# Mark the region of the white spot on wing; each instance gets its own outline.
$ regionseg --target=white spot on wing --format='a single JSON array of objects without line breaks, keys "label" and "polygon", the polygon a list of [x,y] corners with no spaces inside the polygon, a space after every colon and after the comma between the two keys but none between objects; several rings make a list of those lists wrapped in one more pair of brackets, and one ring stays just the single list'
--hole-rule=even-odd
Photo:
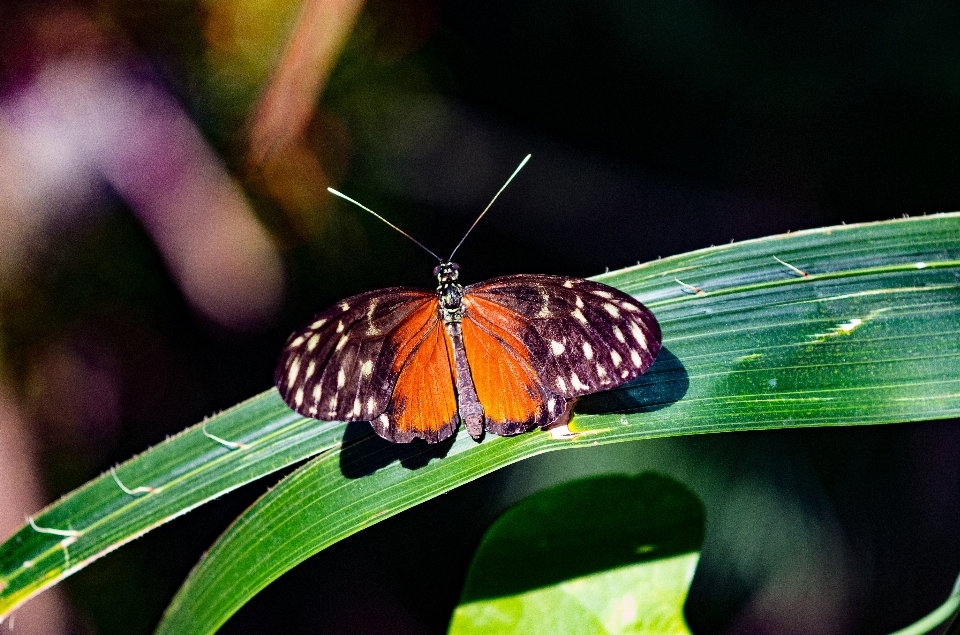
[{"label": "white spot on wing", "polygon": [[629,371],[625,370],[621,373],[621,377],[625,379],[626,378],[629,376]]},{"label": "white spot on wing", "polygon": [[297,391],[295,398],[295,402],[298,408],[302,406],[304,395],[303,389],[301,386]]},{"label": "white spot on wing", "polygon": [[629,311],[634,312],[638,312],[641,310],[636,306],[628,302],[624,301],[620,303],[621,307]]},{"label": "white spot on wing", "polygon": [[565,380],[563,378],[558,376],[557,379],[557,385],[561,391],[566,392],[567,387],[566,384]]},{"label": "white spot on wing", "polygon": [[571,384],[574,389],[582,391],[590,391],[589,387],[581,382],[577,374],[575,372],[571,374]]},{"label": "white spot on wing", "polygon": [[356,398],[355,401],[353,411],[353,416],[359,416],[361,412],[361,402],[359,398]]},{"label": "white spot on wing", "polygon": [[637,324],[633,323],[631,326],[631,332],[633,336],[641,347],[646,351],[648,351],[647,341],[645,335]]},{"label": "white spot on wing", "polygon": [[348,337],[347,335],[343,335],[336,345],[335,350],[338,351],[343,348],[343,347],[346,343],[348,341]]},{"label": "white spot on wing", "polygon": [[311,360],[308,366],[305,374],[304,381],[308,380],[313,374],[315,370],[316,365],[315,361]]},{"label": "white spot on wing", "polygon": [[298,346],[303,342],[304,338],[303,336],[299,336],[289,343],[289,347],[296,347]]},{"label": "white spot on wing", "polygon": [[639,368],[642,364],[642,360],[636,350],[631,350],[631,360],[634,366]]},{"label": "white spot on wing", "polygon": [[350,306],[347,302],[343,302],[340,304],[340,308],[344,311],[347,311],[350,307]]},{"label": "white spot on wing", "polygon": [[316,329],[320,327],[328,321],[327,317],[317,320],[313,323],[310,326],[311,329]]},{"label": "white spot on wing", "polygon": [[361,372],[364,377],[369,377],[372,373],[373,364],[372,366],[372,360],[366,360],[361,366]]},{"label": "white spot on wing", "polygon": [[334,395],[330,400],[330,408],[331,414],[335,414],[335,410],[337,406],[337,395]]},{"label": "white spot on wing", "polygon": [[375,401],[373,397],[369,397],[368,400],[367,405],[368,415],[372,415],[374,411],[376,406]]},{"label": "white spot on wing", "polygon": [[551,340],[551,348],[555,356],[560,356],[566,350],[563,344],[555,340]]},{"label": "white spot on wing", "polygon": [[599,290],[592,291],[593,294],[604,298],[609,299],[613,297],[614,296],[610,293],[606,291],[600,290]]},{"label": "white spot on wing", "polygon": [[564,282],[563,285],[565,288],[572,288],[573,286],[573,282],[570,280],[568,280]]},{"label": "white spot on wing", "polygon": [[620,318],[620,313],[617,307],[611,303],[604,303],[603,307],[612,317],[616,318]]},{"label": "white spot on wing", "polygon": [[593,350],[589,342],[584,341],[583,344],[583,351],[585,356],[588,360],[593,358]]},{"label": "white spot on wing", "polygon": [[549,412],[553,413],[556,403],[556,402],[555,398],[551,397],[548,401],[547,403]]},{"label": "white spot on wing", "polygon": [[605,368],[599,363],[597,363],[596,366],[597,373],[599,377],[603,378],[607,376],[607,372]]},{"label": "white spot on wing", "polygon": [[314,350],[320,338],[320,334],[314,334],[307,343],[307,350],[310,351]]},{"label": "white spot on wing", "polygon": [[575,297],[575,304],[577,308],[583,308],[584,306],[583,302],[580,296],[578,295],[576,296]]},{"label": "white spot on wing", "polygon": [[341,320],[338,324],[336,330],[337,333],[342,333],[344,330],[344,322]]},{"label": "white spot on wing", "polygon": [[321,383],[318,382],[315,386],[312,392],[312,395],[314,402],[319,402],[320,397],[321,393]]},{"label": "white spot on wing", "polygon": [[616,350],[611,350],[611,357],[614,367],[619,367],[621,363],[622,359]]},{"label": "white spot on wing", "polygon": [[292,388],[297,378],[298,373],[300,368],[300,358],[298,357],[293,360],[289,369],[288,376],[288,388]]},{"label": "white spot on wing", "polygon": [[540,310],[535,317],[540,318],[548,318],[552,316],[552,313],[549,308],[549,297],[545,290],[541,290],[542,305]]},{"label": "white spot on wing", "polygon": [[584,315],[583,315],[579,309],[574,309],[571,314],[575,318],[583,324],[587,324],[588,322]]},{"label": "white spot on wing", "polygon": [[619,328],[618,326],[613,326],[613,332],[618,341],[622,342],[620,343],[625,343],[625,338],[622,332]]},{"label": "white spot on wing", "polygon": [[338,371],[337,380],[337,387],[342,388],[345,384],[345,374],[342,368]]}]

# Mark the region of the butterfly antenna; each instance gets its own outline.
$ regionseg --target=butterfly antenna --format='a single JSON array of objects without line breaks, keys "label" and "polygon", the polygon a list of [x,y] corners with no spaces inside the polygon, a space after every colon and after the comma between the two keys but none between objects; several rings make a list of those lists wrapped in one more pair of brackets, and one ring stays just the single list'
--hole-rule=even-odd
[{"label": "butterfly antenna", "polygon": [[438,261],[443,262],[442,259],[413,237],[383,217],[357,201],[332,188],[328,187],[329,192],[337,196],[354,204],[364,210],[370,213],[409,239],[437,259]]},{"label": "butterfly antenna", "polygon": [[452,261],[453,256],[479,221],[487,212],[500,195],[519,172],[530,159],[532,155],[528,154],[510,176],[494,196],[490,202],[473,223],[467,231],[461,240],[454,249],[447,261],[448,262]]}]

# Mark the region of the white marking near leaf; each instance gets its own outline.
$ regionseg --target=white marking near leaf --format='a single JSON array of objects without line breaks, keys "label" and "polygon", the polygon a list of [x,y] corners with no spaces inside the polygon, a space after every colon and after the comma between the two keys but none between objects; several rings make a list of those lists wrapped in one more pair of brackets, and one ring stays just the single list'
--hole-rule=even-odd
[{"label": "white marking near leaf", "polygon": [[575,318],[583,324],[587,324],[588,322],[584,315],[583,315],[579,309],[574,309],[571,314]]},{"label": "white marking near leaf", "polygon": [[295,402],[298,408],[303,405],[304,392],[302,387],[297,390],[295,397]]},{"label": "white marking near leaf", "polygon": [[375,401],[373,397],[369,397],[368,400],[367,404],[368,416],[373,414],[373,413],[375,409],[376,405]]},{"label": "white marking near leaf", "polygon": [[644,351],[648,351],[648,347],[646,337],[639,326],[635,323],[631,323],[631,333],[634,338],[643,349]]},{"label": "white marking near leaf", "polygon": [[571,384],[574,389],[582,391],[589,391],[590,389],[589,387],[581,382],[577,374],[575,372],[571,374]]},{"label": "white marking near leaf", "polygon": [[621,342],[621,343],[625,343],[625,338],[622,332],[619,328],[618,326],[613,326],[613,332],[617,340]]},{"label": "white marking near leaf", "polygon": [[622,361],[621,357],[615,349],[610,351],[612,361],[615,367],[619,367]]},{"label": "white marking near leaf", "polygon": [[613,296],[612,294],[606,291],[600,290],[593,290],[592,293],[603,298],[608,299],[612,298]]},{"label": "white marking near leaf", "polygon": [[565,380],[563,378],[558,376],[557,379],[557,385],[561,391],[566,392],[567,387],[566,384]]},{"label": "white marking near leaf", "polygon": [[311,360],[309,364],[305,373],[304,381],[307,381],[313,374],[315,370],[316,365],[315,361]]},{"label": "white marking near leaf", "polygon": [[580,296],[578,295],[576,296],[575,297],[575,304],[577,308],[583,308],[584,304]]},{"label": "white marking near leaf", "polygon": [[599,377],[604,378],[607,376],[607,372],[605,368],[599,363],[596,364],[596,369]]},{"label": "white marking near leaf", "polygon": [[293,386],[297,378],[300,366],[300,358],[296,357],[291,364],[288,374],[288,389],[292,389]]},{"label": "white marking near leaf", "polygon": [[631,350],[631,360],[634,366],[638,368],[642,365],[642,361],[640,356],[636,350]]},{"label": "white marking near leaf", "polygon": [[322,384],[318,381],[314,388],[312,392],[313,401],[318,403],[320,399]]},{"label": "white marking near leaf", "polygon": [[616,318],[620,318],[620,313],[617,307],[610,303],[604,303],[603,307],[612,317]]},{"label": "white marking near leaf", "polygon": [[589,360],[593,358],[593,351],[592,347],[589,342],[584,341],[582,346],[585,357]]},{"label": "white marking near leaf", "polygon": [[555,356],[559,356],[563,354],[565,350],[565,348],[563,344],[555,340],[551,340],[551,347],[552,351]]},{"label": "white marking near leaf", "polygon": [[640,308],[635,305],[631,303],[623,300],[620,304],[621,307],[629,311],[634,312],[639,312]]},{"label": "white marking near leaf", "polygon": [[342,388],[345,384],[345,374],[342,368],[338,371],[337,380],[337,387]]},{"label": "white marking near leaf", "polygon": [[556,402],[555,398],[551,397],[548,401],[547,403],[549,412],[553,413],[556,403]]},{"label": "white marking near leaf", "polygon": [[356,398],[355,401],[353,411],[353,416],[359,416],[361,412],[361,402],[359,398]]}]

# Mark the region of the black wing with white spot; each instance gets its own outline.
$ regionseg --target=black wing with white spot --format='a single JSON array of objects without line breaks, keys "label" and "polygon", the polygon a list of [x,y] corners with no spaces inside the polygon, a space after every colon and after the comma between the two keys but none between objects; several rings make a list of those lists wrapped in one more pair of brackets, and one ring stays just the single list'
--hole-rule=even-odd
[{"label": "black wing with white spot", "polygon": [[436,294],[422,289],[396,287],[369,292],[349,298],[318,314],[304,327],[291,336],[282,351],[275,372],[275,381],[282,398],[292,409],[305,416],[325,420],[370,420],[386,411],[398,374],[393,366],[397,352],[414,333],[401,333],[404,321],[418,310],[422,313],[427,303],[436,302]]},{"label": "black wing with white spot", "polygon": [[577,278],[541,275],[517,275],[497,278],[465,287],[465,312],[470,311],[470,297],[478,297],[497,304],[523,317],[529,328],[517,334],[530,352],[529,359],[536,369],[544,385],[556,394],[569,398],[612,388],[636,378],[652,365],[661,347],[661,332],[657,320],[649,310],[631,296],[607,285]]}]

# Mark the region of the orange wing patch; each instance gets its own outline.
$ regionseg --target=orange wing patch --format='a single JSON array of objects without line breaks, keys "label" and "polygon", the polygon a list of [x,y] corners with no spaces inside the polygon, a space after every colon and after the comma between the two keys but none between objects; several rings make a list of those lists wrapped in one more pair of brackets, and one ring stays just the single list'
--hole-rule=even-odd
[{"label": "orange wing patch", "polygon": [[399,372],[388,411],[370,422],[381,437],[396,442],[408,442],[415,438],[422,438],[433,444],[448,437],[458,428],[459,420],[450,359],[442,323],[437,314],[436,301],[427,304],[426,309],[433,318],[423,321],[412,319],[404,323],[405,338],[410,337],[403,345],[394,360],[393,365]]},{"label": "orange wing patch", "polygon": [[542,426],[556,419],[564,411],[565,399],[545,391],[535,369],[523,358],[528,352],[522,341],[513,334],[527,328],[512,312],[495,303],[473,297],[463,302],[467,307],[462,324],[463,340],[478,397],[484,409],[487,430],[498,435],[518,434],[536,426]]}]

